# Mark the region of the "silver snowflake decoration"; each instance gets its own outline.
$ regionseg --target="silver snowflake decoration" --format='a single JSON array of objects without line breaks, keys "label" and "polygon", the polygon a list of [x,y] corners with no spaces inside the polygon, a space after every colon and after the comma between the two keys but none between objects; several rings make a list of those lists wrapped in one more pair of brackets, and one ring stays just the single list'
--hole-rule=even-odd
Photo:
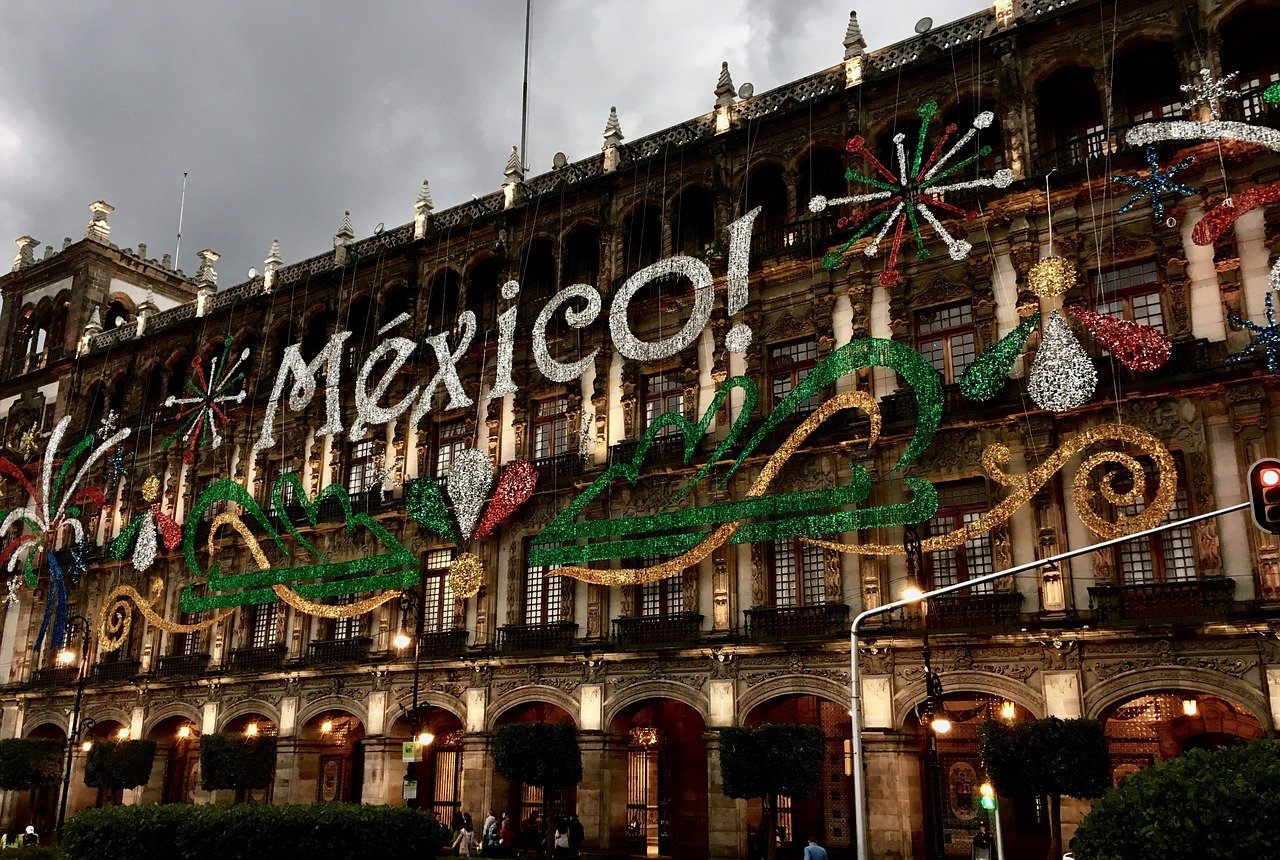
[{"label": "silver snowflake decoration", "polygon": [[1199,72],[1201,80],[1179,86],[1182,92],[1192,94],[1185,107],[1190,108],[1203,104],[1207,105],[1214,120],[1220,119],[1220,103],[1225,98],[1241,96],[1241,92],[1229,88],[1228,84],[1237,76],[1239,72],[1232,72],[1214,80],[1211,69],[1203,68]]},{"label": "silver snowflake decoration", "polygon": [[97,433],[99,437],[104,439],[112,435],[116,430],[119,419],[118,413],[113,409],[109,409],[107,413],[102,418]]}]

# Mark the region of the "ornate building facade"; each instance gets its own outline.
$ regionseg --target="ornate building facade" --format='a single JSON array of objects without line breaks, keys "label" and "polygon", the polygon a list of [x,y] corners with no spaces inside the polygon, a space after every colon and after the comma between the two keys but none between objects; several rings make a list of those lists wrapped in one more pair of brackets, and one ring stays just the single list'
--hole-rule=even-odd
[{"label": "ornate building facade", "polygon": [[[1149,170],[1127,132],[1145,122],[1178,119],[1276,125],[1277,112],[1261,93],[1278,78],[1267,35],[1280,31],[1277,9],[1245,1],[1199,0],[1170,15],[1167,4],[1124,0],[1102,17],[1097,3],[1000,0],[992,9],[872,52],[851,17],[841,62],[787,86],[741,97],[724,67],[710,113],[630,142],[611,114],[599,155],[526,179],[513,156],[498,193],[437,211],[424,182],[411,222],[358,241],[347,219],[329,252],[287,265],[273,243],[260,276],[220,289],[214,251],[202,251],[195,276],[111,241],[110,204],[95,201],[85,237],[54,250],[25,235],[2,291],[0,414],[5,455],[32,484],[6,476],[1,509],[54,504],[36,476],[84,454],[71,445],[90,434],[102,452],[83,479],[105,495],[78,515],[84,539],[56,516],[4,609],[0,736],[67,739],[77,671],[53,661],[60,613],[91,618],[84,709],[93,737],[153,738],[160,745],[151,781],[123,802],[226,801],[198,786],[198,736],[250,730],[278,737],[277,770],[267,800],[402,803],[402,743],[413,736],[414,648],[396,649],[397,634],[416,631],[424,722],[434,736],[419,777],[419,802],[447,819],[455,808],[527,816],[542,797],[494,773],[491,732],[515,720],[574,723],[583,749],[584,782],[555,802],[580,814],[592,855],[742,857],[760,806],[721,793],[717,728],[779,721],[821,725],[829,742],[819,792],[781,805],[788,842],[814,833],[835,857],[851,856],[849,621],[897,596],[906,584],[944,585],[1090,544],[1101,533],[1089,523],[1136,517],[1161,496],[1172,520],[1242,501],[1248,464],[1278,450],[1275,379],[1261,360],[1227,361],[1252,343],[1239,318],[1262,325],[1280,206],[1263,201],[1202,244],[1194,227],[1227,197],[1277,180],[1277,152],[1239,140],[1156,142],[1160,165],[1194,155],[1159,219],[1111,176]],[[864,638],[862,689],[872,857],[922,857],[925,825],[942,827],[950,853],[963,858],[979,822],[977,728],[985,717],[1093,716],[1105,721],[1116,778],[1188,748],[1259,736],[1280,721],[1280,544],[1234,513],[933,602],[927,622],[953,731],[941,741],[941,821],[926,800],[920,618],[889,615]],[[583,517],[617,523],[761,497],[751,488],[785,448],[771,497],[839,497],[861,475],[881,509],[903,501],[897,471],[937,488],[937,512],[916,527],[926,549],[921,569],[908,569],[902,520],[801,534],[765,527],[651,583],[609,571],[654,569],[683,550],[651,544],[590,566],[598,579],[552,576],[530,556],[574,500],[593,490]],[[1078,306],[1163,331],[1173,348],[1162,368],[1134,373],[1081,331],[1097,392],[1062,412],[1042,409],[1027,395],[1036,338],[990,400],[968,400],[959,384],[968,366],[1032,316]],[[906,164],[896,134],[919,163],[949,122],[988,151],[953,175],[973,180],[1009,170],[1010,182],[947,191],[936,235],[920,216],[926,260],[890,217],[880,235],[905,245],[822,263],[860,224],[838,200],[867,190],[845,173]],[[212,601],[214,572],[276,571],[258,556],[274,545],[295,566],[376,558],[391,542],[414,556],[401,585],[294,600]],[[497,467],[532,462],[537,488],[484,538],[445,537],[411,512],[417,497],[468,509],[459,467],[475,449]],[[927,407],[889,364],[850,367],[776,421],[773,414],[814,368],[867,337],[911,347],[937,371],[942,415],[928,446],[907,458]],[[682,337],[702,295],[677,271],[645,278],[613,314],[581,294],[548,304],[571,285],[592,285],[608,307],[631,275],[680,254],[710,271],[715,305],[679,351],[620,347],[616,321],[644,346]],[[1151,434],[1170,455],[1120,446],[1148,480],[1100,477],[1081,434],[1117,425]],[[1009,802],[1002,815],[1013,857],[1044,849],[1044,809]],[[5,794],[6,825],[50,824],[57,790]],[[1077,272],[1058,297],[1032,291],[1032,267],[1056,254]],[[1240,73],[1219,106],[1182,91],[1204,69]],[[734,290],[733,224],[750,224],[746,304]],[[800,420],[842,395],[864,407],[829,417],[792,451]],[[449,567],[465,551],[484,567],[478,592],[464,598]],[[151,559],[129,542],[166,517],[183,527],[183,542],[154,526]],[[71,811],[109,800],[84,787],[77,752]],[[719,445],[739,432],[764,434],[739,462]],[[356,435],[370,392],[391,414]],[[635,462],[639,479],[598,483],[607,470]],[[220,479],[241,487],[245,497],[203,496]],[[725,346],[737,324],[753,333],[744,351]],[[973,521],[990,527],[947,546],[945,538]],[[741,377],[766,394],[717,393]],[[970,247],[941,254],[941,232]],[[296,344],[295,377],[279,369]],[[408,357],[384,346],[404,337]]]}]

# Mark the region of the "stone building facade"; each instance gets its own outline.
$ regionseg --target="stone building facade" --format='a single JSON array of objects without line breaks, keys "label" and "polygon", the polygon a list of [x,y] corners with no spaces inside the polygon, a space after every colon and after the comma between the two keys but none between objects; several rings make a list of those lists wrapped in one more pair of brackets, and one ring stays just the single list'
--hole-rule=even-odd
[{"label": "stone building facade", "polygon": [[[123,802],[230,800],[199,790],[197,736],[251,730],[279,738],[271,801],[403,803],[401,745],[412,736],[413,659],[394,639],[423,620],[419,667],[430,745],[419,801],[447,818],[455,808],[526,815],[541,801],[535,789],[508,784],[492,769],[491,732],[513,721],[570,722],[579,730],[585,780],[555,803],[580,815],[594,856],[742,857],[760,806],[722,795],[717,728],[779,721],[821,725],[829,741],[819,793],[783,802],[788,842],[815,833],[835,857],[851,856],[849,620],[898,595],[909,580],[941,585],[1093,543],[1080,511],[1077,452],[1010,515],[959,548],[930,552],[913,572],[902,553],[837,552],[788,537],[722,546],[670,579],[639,586],[551,578],[527,561],[532,541],[608,467],[631,460],[655,417],[674,410],[696,425],[727,379],[747,376],[765,393],[746,416],[755,429],[815,365],[858,338],[892,339],[922,352],[942,375],[943,423],[909,473],[939,488],[939,510],[919,534],[944,535],[994,507],[1016,488],[984,466],[983,451],[1005,445],[1004,475],[1026,475],[1088,429],[1118,424],[1150,432],[1174,455],[1174,518],[1241,502],[1248,464],[1280,447],[1271,417],[1280,395],[1263,362],[1226,362],[1251,342],[1231,316],[1262,322],[1280,206],[1256,207],[1209,246],[1195,243],[1192,226],[1227,195],[1277,179],[1276,153],[1238,142],[1160,145],[1161,165],[1197,156],[1178,177],[1196,192],[1169,200],[1162,222],[1110,178],[1146,169],[1124,131],[1151,118],[1210,118],[1179,89],[1201,70],[1239,73],[1223,117],[1266,126],[1277,117],[1260,92],[1277,78],[1266,34],[1278,31],[1277,10],[1243,0],[1199,0],[1170,15],[1167,4],[1123,0],[1100,21],[1097,3],[1001,0],[991,9],[873,52],[851,17],[840,63],[777,89],[741,97],[724,67],[710,113],[630,142],[611,113],[600,154],[527,179],[513,157],[499,192],[438,211],[424,183],[410,222],[359,241],[346,219],[328,252],[288,265],[274,243],[259,276],[220,288],[214,251],[202,251],[195,276],[111,242],[109,203],[94,202],[85,237],[55,250],[26,235],[1,289],[0,417],[5,455],[33,475],[59,422],[70,419],[55,458],[110,416],[132,431],[118,480],[101,479],[107,503],[85,514],[87,570],[70,581],[69,606],[94,620],[84,709],[91,737],[154,738],[160,746],[152,779]],[[941,741],[942,821],[927,811],[919,705],[926,696],[918,617],[890,616],[863,640],[863,701],[872,857],[922,857],[925,826],[941,826],[952,855],[965,858],[979,819],[977,727],[985,717],[1096,716],[1106,723],[1116,778],[1188,748],[1261,735],[1280,720],[1280,546],[1239,513],[1027,574],[929,607],[930,636],[955,730]],[[422,581],[361,615],[328,619],[275,602],[243,605],[206,630],[169,633],[132,604],[130,633],[109,653],[95,624],[107,595],[128,584],[159,618],[191,624],[179,596],[205,576],[163,545],[145,574],[103,547],[153,506],[183,524],[216,479],[233,478],[267,514],[335,562],[379,553],[369,528],[345,528],[340,506],[303,507],[332,483],[418,559]],[[926,229],[927,261],[903,249],[899,283],[883,287],[884,256],[849,255],[829,271],[819,261],[854,230],[808,201],[856,194],[843,173],[866,166],[845,144],[857,135],[889,165],[896,132],[916,141],[919,105],[932,99],[961,133],[988,109],[975,176],[1010,169],[1010,186],[958,192],[948,200],[981,214],[944,223],[973,250],[954,261]],[[1027,273],[1050,252],[1072,260],[1079,275],[1061,301],[1158,327],[1173,340],[1172,359],[1158,372],[1132,374],[1087,340],[1100,380],[1092,400],[1061,414],[1038,409],[1025,392],[1033,348],[992,401],[971,403],[955,387],[964,367],[1038,309]],[[326,385],[303,408],[267,415],[282,354],[296,343],[306,363],[344,331],[336,398],[350,427],[358,369],[404,313],[395,335],[456,347],[465,310],[476,314],[470,346],[447,359],[471,405],[451,409],[447,378],[419,421],[408,410],[361,439],[325,433]],[[681,253],[704,262],[714,275],[715,305],[705,330],[671,358],[625,359],[602,312],[582,327],[537,313],[570,284],[596,285],[605,302],[640,269]],[[822,394],[868,393],[883,422],[874,441],[865,419],[833,418],[790,458],[770,489],[776,493],[842,489],[859,468],[879,482],[892,474],[919,421],[915,404],[890,368],[846,373]],[[66,739],[76,676],[34,645],[52,585],[46,575],[4,606],[0,736]],[[445,481],[460,451],[473,447],[500,466],[521,458],[537,466],[537,491],[488,537],[456,547],[405,512],[414,484]],[[750,405],[733,396],[710,412],[709,439],[686,458],[676,436],[656,435],[635,485],[612,484],[591,510],[602,519],[658,513]],[[206,370],[228,341],[246,357],[243,400],[227,403],[222,445],[185,447],[170,398],[187,396],[193,358]],[[689,282],[664,275],[634,295],[625,319],[643,342],[674,336],[692,313]],[[755,209],[745,307],[728,304],[729,226]],[[1010,802],[1003,822],[1015,857],[1044,849],[1044,810]],[[393,404],[439,373],[442,353],[420,345],[381,395]],[[743,499],[767,459],[758,453],[724,487],[699,482],[679,509]],[[4,795],[5,824],[50,824],[57,790]],[[474,598],[454,597],[444,576],[459,551],[478,554],[485,578]],[[499,317],[518,305],[511,369],[516,391],[493,397],[502,358]],[[549,354],[562,363],[595,356],[565,383],[543,373],[531,339],[544,322]],[[830,536],[846,544],[902,545],[903,528],[895,525]],[[217,544],[226,569],[253,570],[253,546],[238,538]],[[112,801],[83,786],[78,752],[70,808]],[[724,346],[732,324],[750,325],[753,343],[741,354]],[[218,508],[193,528],[201,566]],[[72,539],[55,535],[47,553],[71,570]],[[18,481],[5,481],[2,509],[29,503]],[[280,477],[297,473],[302,493],[271,496]],[[1141,501],[1099,506],[1102,517],[1137,514]],[[876,489],[875,503],[900,501],[901,492]],[[265,419],[275,442],[255,451]]]}]

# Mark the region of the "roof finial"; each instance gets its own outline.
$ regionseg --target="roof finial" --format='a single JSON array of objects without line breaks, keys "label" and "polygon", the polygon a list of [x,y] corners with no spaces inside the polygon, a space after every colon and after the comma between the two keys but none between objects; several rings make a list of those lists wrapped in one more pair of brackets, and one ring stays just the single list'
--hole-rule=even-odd
[{"label": "roof finial", "polygon": [[617,146],[624,138],[615,106],[611,106],[609,114],[603,134],[605,147]]},{"label": "roof finial", "polygon": [[736,92],[729,70],[728,62],[724,60],[714,93],[717,98],[715,105],[719,107],[734,104]]},{"label": "roof finial", "polygon": [[414,208],[421,208],[429,212],[434,208],[429,186],[428,180],[424,179]]},{"label": "roof finial", "polygon": [[847,29],[843,43],[845,48],[844,57],[847,60],[864,54],[867,46],[859,25],[856,11],[851,11]]},{"label": "roof finial", "polygon": [[91,221],[86,228],[86,238],[94,239],[105,244],[109,242],[110,228],[107,222],[108,217],[115,208],[101,199],[88,205],[91,212]]},{"label": "roof finial", "polygon": [[335,237],[335,246],[339,244],[349,244],[355,237],[354,231],[349,210],[344,211],[344,217],[340,228]]},{"label": "roof finial", "polygon": [[517,147],[513,146],[504,170],[504,174],[508,182],[519,182],[523,181],[524,175],[520,160],[520,155]]}]

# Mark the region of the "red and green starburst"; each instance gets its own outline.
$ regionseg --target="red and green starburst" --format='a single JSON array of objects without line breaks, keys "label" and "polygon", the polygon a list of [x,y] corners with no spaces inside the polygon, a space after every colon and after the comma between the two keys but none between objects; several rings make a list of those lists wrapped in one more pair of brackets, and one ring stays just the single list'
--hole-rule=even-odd
[{"label": "red and green starburst", "polygon": [[179,423],[179,428],[163,439],[164,447],[168,448],[180,439],[185,445],[183,462],[192,463],[197,446],[217,449],[223,442],[219,427],[225,427],[229,420],[224,408],[226,404],[240,404],[248,395],[242,386],[236,394],[230,391],[243,383],[244,373],[240,368],[249,355],[248,348],[232,361],[233,338],[227,337],[221,355],[210,358],[207,376],[199,357],[192,359],[192,374],[186,384],[187,397],[169,396],[163,404],[167,407],[180,406],[175,418]]}]

